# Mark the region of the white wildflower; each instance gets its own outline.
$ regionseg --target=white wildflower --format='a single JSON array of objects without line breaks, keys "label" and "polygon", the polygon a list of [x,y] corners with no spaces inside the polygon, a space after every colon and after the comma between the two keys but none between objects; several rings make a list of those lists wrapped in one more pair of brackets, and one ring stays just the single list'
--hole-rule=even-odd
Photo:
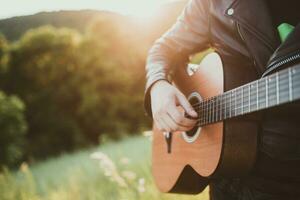
[{"label": "white wildflower", "polygon": [[123,171],[122,174],[122,176],[129,180],[133,180],[136,179],[136,174],[134,172],[130,171]]},{"label": "white wildflower", "polygon": [[142,193],[146,191],[145,186],[145,179],[144,178],[140,178],[138,181],[138,187],[137,188],[140,193]]},{"label": "white wildflower", "polygon": [[127,187],[126,181],[120,176],[118,171],[113,161],[105,154],[101,152],[96,152],[90,155],[91,158],[99,161],[100,166],[104,171],[104,175],[108,177],[114,182],[115,182],[121,187]]}]

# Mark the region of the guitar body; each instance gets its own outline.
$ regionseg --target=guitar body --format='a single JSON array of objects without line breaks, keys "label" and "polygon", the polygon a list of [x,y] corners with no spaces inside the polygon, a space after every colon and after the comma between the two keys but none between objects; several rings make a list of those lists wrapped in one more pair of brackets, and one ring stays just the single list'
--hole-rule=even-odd
[{"label": "guitar body", "polygon": [[[183,132],[165,133],[161,132],[153,125],[153,136],[152,169],[155,181],[159,189],[163,192],[194,194],[201,192],[208,184],[211,177],[225,176],[226,177],[239,177],[247,174],[254,164],[256,157],[258,126],[257,121],[249,119],[242,119],[236,118],[215,123],[200,127],[196,127],[187,133]],[[243,70],[225,65],[217,53],[211,53],[205,57],[201,63],[195,67],[178,67],[174,74],[174,85],[183,92],[193,105],[202,100],[221,94],[225,91],[256,79],[256,74],[251,67],[245,67]]]}]

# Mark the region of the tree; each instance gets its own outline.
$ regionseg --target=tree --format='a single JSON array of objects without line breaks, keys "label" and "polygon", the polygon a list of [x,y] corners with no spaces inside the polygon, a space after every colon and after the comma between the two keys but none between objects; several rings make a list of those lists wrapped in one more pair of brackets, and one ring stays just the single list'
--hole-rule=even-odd
[{"label": "tree", "polygon": [[85,144],[85,140],[81,131],[74,118],[74,113],[78,105],[79,99],[77,89],[77,85],[73,83],[76,78],[77,60],[76,48],[80,42],[81,36],[75,31],[67,29],[58,29],[48,26],[28,31],[11,49],[10,52],[9,70],[6,76],[6,81],[4,85],[5,91],[11,94],[17,94],[22,98],[27,106],[26,118],[29,124],[29,128],[27,137],[32,145],[29,145],[29,154],[39,157],[43,157],[47,155],[57,154],[63,151],[69,151]]},{"label": "tree", "polygon": [[27,124],[25,120],[24,113],[25,107],[22,101],[18,97],[14,96],[8,96],[4,94],[4,93],[0,91],[0,166],[3,165],[12,166],[17,163],[21,160],[24,152],[25,139],[25,135],[27,128]]}]

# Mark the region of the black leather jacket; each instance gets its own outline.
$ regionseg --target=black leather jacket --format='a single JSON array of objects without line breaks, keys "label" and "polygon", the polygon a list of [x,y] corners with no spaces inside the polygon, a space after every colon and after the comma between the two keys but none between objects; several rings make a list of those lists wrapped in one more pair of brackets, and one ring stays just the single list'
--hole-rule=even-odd
[{"label": "black leather jacket", "polygon": [[[267,6],[263,0],[190,0],[183,12],[171,29],[155,42],[149,53],[146,66],[147,75],[147,79],[145,95],[145,107],[148,114],[151,115],[150,94],[150,88],[157,80],[168,80],[169,72],[180,57],[187,57],[187,55],[197,52],[208,47],[213,47],[227,60],[233,65],[238,60],[237,64],[243,63],[254,68],[258,79],[265,70],[269,59],[276,49],[280,44],[279,38],[272,23]],[[262,145],[261,149],[270,156],[286,160],[300,160],[300,126],[296,118],[293,122],[289,122],[289,112],[285,112],[282,117],[281,111],[268,113],[262,127]],[[232,88],[226,88],[227,90]]]}]

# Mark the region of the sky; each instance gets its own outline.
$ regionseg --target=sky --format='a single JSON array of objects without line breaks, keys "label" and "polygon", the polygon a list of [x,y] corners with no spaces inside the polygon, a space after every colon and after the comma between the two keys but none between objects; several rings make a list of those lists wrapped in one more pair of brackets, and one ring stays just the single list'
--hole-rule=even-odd
[{"label": "sky", "polygon": [[160,6],[165,3],[172,1],[173,0],[0,0],[1,5],[0,10],[0,19],[16,16],[28,15],[43,11],[73,10],[90,9],[103,10],[107,10],[116,12],[127,15],[133,15],[139,17],[147,17],[155,14],[155,10]]}]

